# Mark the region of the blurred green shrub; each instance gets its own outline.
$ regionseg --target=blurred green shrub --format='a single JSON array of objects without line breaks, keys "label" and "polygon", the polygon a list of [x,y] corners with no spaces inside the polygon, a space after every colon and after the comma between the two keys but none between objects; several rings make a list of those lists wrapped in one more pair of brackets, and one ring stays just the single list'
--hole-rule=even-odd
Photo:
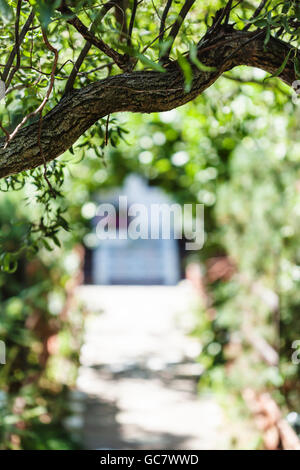
[{"label": "blurred green shrub", "polygon": [[[6,344],[6,364],[0,366],[0,449],[64,449],[75,448],[76,444],[61,424],[69,414],[68,403],[69,390],[74,386],[76,379],[83,328],[83,312],[80,306],[72,301],[72,291],[81,262],[79,252],[65,250],[63,255],[57,248],[50,252],[45,249],[31,255],[25,250],[13,274],[6,271],[0,272],[0,338]],[[30,226],[24,207],[8,197],[3,198],[0,205],[1,221],[0,235],[2,243],[8,252],[14,252],[21,248]]]}]

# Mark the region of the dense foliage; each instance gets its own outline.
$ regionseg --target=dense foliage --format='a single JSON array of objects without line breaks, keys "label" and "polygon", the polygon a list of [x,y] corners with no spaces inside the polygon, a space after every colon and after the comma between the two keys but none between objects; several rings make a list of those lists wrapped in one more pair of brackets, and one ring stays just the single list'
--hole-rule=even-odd
[{"label": "dense foliage", "polygon": [[[1,181],[1,190],[20,188],[27,181],[33,181],[37,191],[36,199],[43,205],[41,217],[32,217],[33,228],[27,236],[25,246],[34,250],[52,240],[55,244],[59,244],[58,232],[60,227],[67,229],[63,202],[61,196],[64,174],[62,162],[46,166],[48,152],[43,141],[43,130],[47,130],[47,120],[42,118],[75,88],[82,88],[103,78],[127,71],[151,69],[163,75],[169,63],[177,64],[183,75],[184,93],[188,93],[193,87],[194,67],[204,74],[217,69],[204,64],[209,59],[201,50],[216,35],[208,49],[218,48],[218,41],[224,42],[223,34],[217,29],[222,25],[229,30],[259,31],[245,43],[263,35],[267,62],[267,47],[272,38],[280,39],[289,44],[288,52],[273,75],[281,76],[284,71],[290,68],[289,60],[293,61],[293,77],[297,78],[300,69],[297,51],[299,32],[299,6],[297,1],[234,2],[230,1],[198,2],[188,0],[184,2],[140,2],[124,0],[116,0],[103,4],[93,0],[72,1],[22,0],[1,0],[0,7],[3,33],[0,42],[1,57],[0,61],[1,85],[6,90],[5,101],[1,102],[0,111],[1,131],[5,138],[2,143],[3,150],[10,147],[23,126],[39,121],[38,129],[32,126],[33,132],[37,134],[38,146],[44,164],[38,169],[5,178]],[[109,116],[93,125],[81,140],[82,156],[92,151],[102,160],[104,147],[109,143],[114,146],[125,133],[121,126]],[[19,254],[1,246],[1,266],[6,272],[14,270]],[[55,148],[57,142],[54,135],[50,140],[51,149]],[[217,115],[220,110],[217,104],[209,103]],[[64,134],[67,142],[67,131],[57,129],[58,135]],[[0,154],[0,162],[11,158]],[[231,96],[229,92],[227,100],[230,107]],[[23,159],[24,151],[16,159]],[[236,52],[243,48],[242,43]]]},{"label": "dense foliage", "polygon": [[[292,103],[286,88],[274,85],[264,86],[254,82],[263,76],[258,70],[251,76],[242,68],[237,75],[224,79],[195,103],[182,109],[145,118],[129,117],[129,122],[136,130],[127,136],[127,143],[109,151],[108,166],[95,172],[94,164],[86,170],[89,180],[106,187],[120,184],[129,171],[140,173],[153,185],[160,185],[181,203],[203,203],[205,207],[206,244],[197,259],[202,263],[211,300],[208,305],[204,303],[195,332],[204,345],[200,359],[207,371],[200,383],[227,392],[229,388],[240,393],[246,385],[272,392],[284,411],[300,411],[299,392],[299,364],[292,363],[293,345],[300,335],[299,313],[299,180],[300,172],[298,133],[299,108]],[[248,340],[251,332],[267,341],[279,355],[279,365],[266,363]],[[189,254],[185,262],[195,259],[195,255]],[[218,272],[216,261],[224,262]],[[227,98],[230,93],[230,105]]]},{"label": "dense foliage", "polygon": [[[80,266],[81,260],[78,252],[65,249],[64,258],[56,251],[50,253],[45,250],[28,258],[28,252],[23,250],[13,275],[6,272],[0,273],[0,336],[6,347],[6,363],[0,367],[0,449],[49,449],[72,448],[76,446],[62,426],[63,422],[70,414],[69,404],[70,400],[69,391],[75,385],[83,327],[83,310],[72,300],[72,292]],[[17,198],[7,197],[1,200],[1,240],[7,246],[21,250],[30,226],[27,211],[17,206]]]},{"label": "dense foliage", "polygon": [[[65,306],[69,282],[78,268],[72,249],[76,243],[84,240],[89,249],[94,246],[84,205],[94,201],[99,190],[119,185],[130,172],[140,173],[153,185],[160,185],[179,202],[204,203],[206,242],[203,250],[191,258],[202,264],[209,300],[198,313],[199,323],[194,333],[201,339],[203,350],[200,359],[207,369],[200,384],[220,390],[241,392],[247,385],[272,392],[284,411],[300,411],[299,392],[299,365],[292,362],[292,343],[300,338],[299,307],[300,255],[298,246],[300,205],[299,110],[295,93],[281,81],[260,70],[241,67],[228,72],[196,100],[179,109],[148,115],[115,114],[101,119],[87,130],[62,157],[46,165],[47,151],[42,166],[1,179],[0,222],[0,338],[7,344],[7,364],[0,367],[0,448],[66,448],[74,446],[60,426],[67,414],[66,397],[75,380],[82,326],[82,313],[77,305],[67,312]],[[24,125],[37,123],[42,136],[47,124],[45,117],[64,97],[107,77],[146,69],[162,73],[175,61],[181,70],[184,96],[192,90],[194,68],[205,73],[214,72],[205,64],[209,57],[198,55],[199,39],[215,25],[233,23],[235,29],[262,34],[266,50],[273,37],[286,42],[290,47],[273,74],[280,76],[288,69],[296,80],[300,72],[298,52],[300,11],[298,1],[186,2],[113,1],[106,15],[101,2],[93,1],[0,0],[2,27],[0,61],[1,80],[6,85],[6,99],[0,103],[0,120],[3,137],[0,150],[0,164],[3,159],[1,151],[24,117],[29,116]],[[253,329],[269,343],[280,356],[280,367],[265,364],[244,333]],[[85,41],[74,24],[74,14],[96,39],[103,41],[100,48]],[[188,20],[181,24],[175,38],[168,35],[185,4],[190,6]],[[216,261],[223,262],[224,274],[217,274]],[[25,26],[26,34],[19,45],[17,38]],[[166,2],[170,7],[162,28]],[[164,41],[157,33],[165,28]],[[50,147],[56,147],[56,139],[50,140]],[[26,29],[31,10],[34,16]],[[103,44],[111,48],[108,55]],[[13,61],[7,66],[13,50]]]}]

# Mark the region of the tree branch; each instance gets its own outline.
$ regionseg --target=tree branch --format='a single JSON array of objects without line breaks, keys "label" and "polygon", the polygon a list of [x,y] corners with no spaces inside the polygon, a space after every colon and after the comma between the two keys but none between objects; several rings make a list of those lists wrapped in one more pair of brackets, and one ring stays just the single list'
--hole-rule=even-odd
[{"label": "tree branch", "polygon": [[[16,44],[11,52],[2,75],[2,79],[5,83],[6,82],[8,75],[18,50]],[[24,26],[23,27],[19,36],[19,45],[22,43],[26,35],[29,30],[32,23],[35,15],[33,10],[32,10]]]},{"label": "tree branch", "polygon": [[6,87],[8,88],[16,72],[19,70],[21,61],[20,50],[20,34],[19,30],[20,20],[21,8],[22,4],[22,0],[18,0],[16,12],[15,31],[15,45],[17,58],[17,62],[15,66],[12,70],[8,78],[6,83]]},{"label": "tree branch", "polygon": [[131,39],[134,23],[137,10],[138,4],[138,0],[133,0],[132,12],[131,15],[129,27],[128,32],[127,45],[130,46],[131,46]]},{"label": "tree branch", "polygon": [[[131,112],[148,113],[166,111],[180,106],[194,99],[217,80],[220,75],[236,66],[243,65],[260,68],[273,75],[279,68],[290,50],[294,48],[281,40],[271,37],[267,45],[264,45],[264,35],[258,36],[257,31],[249,32],[232,30],[228,31],[225,25],[221,42],[210,49],[205,42],[205,51],[200,49],[198,56],[202,63],[217,69],[211,72],[203,72],[193,66],[193,81],[191,89],[187,94],[184,90],[184,78],[181,70],[177,63],[173,62],[167,66],[165,73],[150,71],[138,71],[109,77],[105,79],[91,84],[84,88],[74,91],[68,95],[44,117],[42,133],[40,140],[47,161],[51,161],[69,149],[83,133],[99,119],[115,112]],[[44,163],[38,144],[38,121],[21,130],[5,149],[5,137],[0,142],[0,178],[36,167]],[[293,59],[289,59],[284,70],[278,76],[286,83],[291,85],[296,78],[294,68]]]},{"label": "tree branch", "polygon": [[64,93],[67,94],[73,89],[76,78],[79,71],[84,61],[92,46],[90,42],[86,42],[77,59],[67,81]]},{"label": "tree branch", "polygon": [[[57,49],[52,46],[49,42],[46,33],[42,28],[43,39],[48,49],[49,50],[54,53],[54,61],[53,63],[49,86],[45,96],[42,102],[37,109],[26,116],[23,119],[10,135],[8,141],[7,139],[4,148],[6,148],[9,144],[16,136],[24,124],[28,122],[28,120],[38,114],[41,116],[44,108],[47,103],[50,96],[52,92],[54,86],[55,76],[55,72],[57,67],[58,61],[58,53]],[[44,165],[46,161],[43,154],[43,151],[41,150],[40,139],[38,139],[39,147],[41,155],[43,159]],[[40,122],[39,127],[38,134],[40,134]]]},{"label": "tree branch", "polygon": [[[69,93],[73,88],[77,75],[84,61],[92,46],[92,44],[87,41],[84,46],[79,55],[75,63],[68,80],[65,89],[65,94]],[[98,25],[108,12],[112,7],[119,3],[120,0],[112,0],[104,4],[92,25],[91,30]]]},{"label": "tree branch", "polygon": [[[268,1],[269,0],[261,0],[260,4],[250,19],[250,21],[251,21],[257,17],[258,17],[261,12],[266,5]],[[251,25],[253,24],[249,23],[242,29],[247,30],[251,27]]]},{"label": "tree branch", "polygon": [[168,14],[173,0],[167,0],[167,2],[164,9],[161,20],[159,33],[160,39],[160,44],[163,40],[163,38],[165,29],[165,25],[167,17]]},{"label": "tree branch", "polygon": [[[78,31],[85,40],[93,45],[103,52],[114,61],[119,68],[124,71],[129,71],[131,67],[131,64],[127,57],[119,53],[112,48],[107,45],[103,40],[97,38],[81,21],[77,16],[73,14],[72,10],[67,7],[61,7],[57,9],[64,14],[70,15],[70,18],[66,20],[70,24]],[[115,4],[117,2],[112,2]]]},{"label": "tree branch", "polygon": [[169,34],[168,38],[169,44],[165,53],[161,58],[161,61],[164,62],[169,57],[171,49],[176,38],[180,28],[186,16],[196,0],[186,0],[173,26]]}]

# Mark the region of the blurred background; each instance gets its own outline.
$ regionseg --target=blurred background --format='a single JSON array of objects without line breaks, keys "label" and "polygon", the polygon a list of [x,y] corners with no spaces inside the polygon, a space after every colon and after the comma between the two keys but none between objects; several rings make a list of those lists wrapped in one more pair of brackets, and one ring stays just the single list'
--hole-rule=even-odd
[{"label": "blurred background", "polygon": [[[43,192],[43,185],[14,183],[17,191],[7,191],[3,182],[0,203],[0,237],[6,253],[4,269],[0,274],[0,340],[6,344],[6,363],[0,366],[0,449],[274,449],[299,447],[300,423],[299,364],[295,341],[300,340],[300,257],[299,244],[300,180],[299,107],[292,102],[290,91],[278,81],[262,81],[265,73],[239,68],[235,73],[222,78],[194,102],[174,111],[146,116],[123,114],[98,123],[81,138],[75,147],[49,166],[57,184],[64,173],[63,197],[48,204],[65,208],[59,215],[61,228],[67,220],[70,229],[64,231],[52,226],[50,243],[45,237],[38,249],[29,242],[35,235],[32,219],[44,210],[35,194]],[[205,207],[205,245],[200,251],[185,252],[184,240],[99,241],[95,234],[96,209],[100,202],[116,203],[118,196],[126,194],[132,202],[202,203]],[[18,253],[18,264],[6,257],[9,252]],[[103,136],[106,124],[108,128],[108,146]]]}]

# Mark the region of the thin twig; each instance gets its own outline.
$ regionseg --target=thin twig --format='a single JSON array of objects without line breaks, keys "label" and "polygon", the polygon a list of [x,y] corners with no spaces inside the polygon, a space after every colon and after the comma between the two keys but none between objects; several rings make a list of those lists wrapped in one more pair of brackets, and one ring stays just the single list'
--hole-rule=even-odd
[{"label": "thin twig", "polygon": [[[76,15],[74,15],[71,9],[67,7],[60,7],[58,10],[65,14],[71,15],[71,18],[67,19],[67,22],[73,26],[82,36],[86,41],[90,43],[99,49],[112,59],[120,69],[124,71],[128,71],[131,69],[131,65],[127,58],[123,55],[119,53],[105,43],[102,39],[98,39],[93,33],[92,31],[88,29]],[[116,6],[116,2],[113,2],[112,6]]]},{"label": "thin twig", "polygon": [[39,118],[38,137],[38,144],[41,156],[43,160],[44,172],[44,177],[48,185],[50,191],[55,200],[56,197],[56,193],[52,186],[52,185],[47,175],[47,165],[46,160],[43,149],[41,140],[42,128],[43,110],[41,110],[39,114]]},{"label": "thin twig", "polygon": [[[141,53],[144,54],[148,48],[152,46],[161,36],[161,33],[159,34],[149,43],[145,46]],[[168,30],[172,28],[170,27],[174,26],[172,24],[167,27],[166,27],[162,33],[163,34]]]},{"label": "thin twig", "polygon": [[42,28],[42,33],[44,42],[46,46],[50,51],[54,53],[55,57],[52,69],[51,79],[50,86],[47,93],[46,98],[47,98],[44,102],[39,111],[39,117],[38,140],[38,144],[41,156],[43,160],[44,166],[44,177],[49,187],[51,193],[54,198],[56,198],[56,194],[48,178],[47,173],[47,165],[46,160],[43,149],[41,139],[42,130],[43,110],[48,100],[54,85],[55,73],[58,61],[58,50],[51,45],[45,32]]},{"label": "thin twig", "polygon": [[109,128],[108,130],[109,125],[110,113],[107,117],[106,124],[105,139],[105,146],[109,145],[108,144],[109,138]]},{"label": "thin twig", "polygon": [[134,24],[137,8],[138,4],[138,0],[133,0],[133,5],[132,10],[129,27],[128,32],[127,45],[130,46],[131,46],[132,43],[131,38]]},{"label": "thin twig", "polygon": [[114,65],[114,62],[109,62],[105,64],[103,64],[100,66],[90,70],[88,70],[85,72],[80,72],[79,71],[78,76],[87,76],[92,73],[94,73],[98,71],[102,70],[107,67],[110,67]]},{"label": "thin twig", "polygon": [[[66,84],[64,94],[69,93],[73,89],[76,78],[82,65],[92,46],[91,42],[87,41],[84,46],[77,59]],[[113,6],[118,6],[117,4],[118,0],[110,1],[104,4],[100,12],[97,16],[94,22],[91,27],[92,32],[95,26],[95,25],[99,23]]]},{"label": "thin twig", "polygon": [[44,30],[42,30],[43,39],[48,49],[53,52],[55,56],[52,68],[51,76],[50,80],[50,84],[45,97],[40,105],[37,109],[26,116],[23,119],[15,129],[12,134],[10,134],[9,140],[5,144],[4,148],[6,148],[9,143],[14,139],[18,132],[29,119],[39,114],[44,108],[51,94],[54,84],[55,76],[55,72],[57,67],[58,59],[58,52],[49,42],[46,34]]},{"label": "thin twig", "polygon": [[8,141],[10,136],[9,132],[8,132],[2,124],[0,121],[0,128],[6,136],[6,141]]},{"label": "thin twig", "polygon": [[[250,21],[251,21],[257,17],[261,12],[266,5],[269,0],[262,0],[260,4],[256,10],[253,15],[250,19]],[[251,25],[253,24],[249,23],[242,29],[246,31],[251,27]]]},{"label": "thin twig", "polygon": [[231,14],[233,0],[229,0],[225,8],[226,15],[225,24],[228,24],[230,19],[230,12]]},{"label": "thin twig", "polygon": [[[11,52],[2,74],[2,80],[5,82],[8,76],[15,57],[15,56],[17,52],[16,44]],[[34,11],[32,10],[24,26],[23,27],[19,36],[19,43],[20,45],[23,41],[26,35],[29,30],[34,18]]]},{"label": "thin twig", "polygon": [[167,2],[163,12],[160,25],[159,35],[160,40],[158,41],[162,43],[164,34],[165,29],[165,25],[167,17],[168,14],[173,0],[167,0]]},{"label": "thin twig", "polygon": [[73,89],[76,78],[81,66],[90,50],[92,46],[90,42],[86,42],[77,59],[72,70],[68,79],[67,82],[65,89],[64,94],[68,94]]},{"label": "thin twig", "polygon": [[160,21],[161,19],[158,9],[157,9],[155,4],[154,1],[155,0],[151,0],[151,2],[156,14]]},{"label": "thin twig", "polygon": [[18,0],[16,12],[15,31],[15,46],[17,58],[17,61],[15,66],[12,70],[8,78],[6,83],[6,87],[8,88],[16,72],[19,70],[20,66],[21,59],[20,54],[20,36],[19,32],[20,16],[21,12],[22,0]]},{"label": "thin twig", "polygon": [[218,27],[222,22],[225,17],[225,24],[228,25],[231,11],[237,7],[241,2],[243,0],[239,0],[233,7],[232,4],[232,0],[229,0],[225,7],[217,13],[219,13],[219,16],[216,15],[215,20],[213,24],[209,30],[208,29],[207,35],[212,35]]},{"label": "thin twig", "polygon": [[35,86],[40,82],[41,78],[40,76],[33,84],[29,84],[23,83],[16,85],[10,88],[6,91],[5,95],[7,95],[14,91],[19,90],[26,88],[31,88]]},{"label": "thin twig", "polygon": [[162,62],[166,61],[169,57],[170,53],[171,50],[178,33],[181,26],[186,16],[191,8],[195,2],[195,0],[186,0],[169,34],[168,38],[169,44],[166,51],[161,58]]}]

